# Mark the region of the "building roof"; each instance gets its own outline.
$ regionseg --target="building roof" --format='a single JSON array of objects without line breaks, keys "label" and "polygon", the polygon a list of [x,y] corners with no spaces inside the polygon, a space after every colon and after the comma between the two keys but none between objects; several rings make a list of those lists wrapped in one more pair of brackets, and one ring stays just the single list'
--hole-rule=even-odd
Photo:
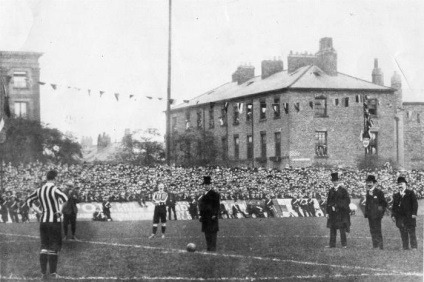
[{"label": "building roof", "polygon": [[393,92],[396,90],[389,87],[381,86],[364,80],[340,73],[336,76],[332,76],[328,75],[318,67],[314,65],[309,65],[300,68],[291,73],[286,70],[274,74],[264,79],[259,75],[239,85],[237,82],[230,82],[216,88],[192,99],[187,103],[182,103],[172,107],[172,111],[192,106],[221,101],[230,100],[273,91],[286,90],[303,90],[307,89],[326,90],[345,90],[386,91]]}]

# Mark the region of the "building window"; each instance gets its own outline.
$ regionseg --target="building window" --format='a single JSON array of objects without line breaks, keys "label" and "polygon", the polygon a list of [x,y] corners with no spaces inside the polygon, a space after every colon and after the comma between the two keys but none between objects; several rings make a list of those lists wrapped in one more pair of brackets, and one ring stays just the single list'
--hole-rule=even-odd
[{"label": "building window", "polygon": [[253,157],[253,137],[252,135],[248,135],[247,138],[247,157],[248,159],[252,159]]},{"label": "building window", "polygon": [[221,139],[222,155],[222,159],[225,160],[227,159],[228,151],[227,139],[226,137],[222,137]]},{"label": "building window", "polygon": [[365,153],[368,155],[377,155],[378,153],[378,146],[377,148],[378,140],[378,133],[376,132],[370,132],[370,139],[369,144],[367,148],[365,148]]},{"label": "building window", "polygon": [[239,157],[239,145],[240,147],[239,141],[239,137],[238,135],[234,135],[234,155],[235,159],[237,159],[238,161]]},{"label": "building window", "polygon": [[177,117],[172,117],[172,131],[176,131],[177,123]]},{"label": "building window", "polygon": [[190,121],[191,117],[190,112],[189,110],[185,112],[186,122],[185,120],[186,124],[186,129],[187,131],[190,127],[191,126]]},{"label": "building window", "polygon": [[21,118],[27,118],[27,103],[25,102],[15,102],[14,105],[14,113],[16,117]]},{"label": "building window", "polygon": [[344,103],[344,107],[349,107],[349,97],[347,97],[343,99]]},{"label": "building window", "polygon": [[315,155],[318,157],[324,157],[328,156],[327,151],[327,132],[325,131],[316,131],[315,134]]},{"label": "building window", "polygon": [[280,157],[281,155],[281,132],[275,132],[275,155],[276,157]]},{"label": "building window", "polygon": [[248,103],[246,109],[246,121],[248,122],[252,120],[253,119],[252,114],[253,116],[253,103]]},{"label": "building window", "polygon": [[266,134],[265,132],[261,132],[260,134],[260,138],[261,154],[261,158],[266,158],[267,156],[267,149]]},{"label": "building window", "polygon": [[373,98],[374,99],[368,99],[366,100],[368,111],[371,115],[376,116],[377,114],[377,106],[378,102],[377,99]]},{"label": "building window", "polygon": [[210,129],[214,128],[214,108],[212,105],[209,110],[209,128],[212,128]]},{"label": "building window", "polygon": [[197,128],[202,128],[203,125],[202,112],[200,109],[198,112],[197,110]]},{"label": "building window", "polygon": [[324,97],[316,97],[315,100],[315,117],[326,117],[327,115],[327,99]]},{"label": "building window", "polygon": [[238,103],[235,103],[233,106],[233,125],[238,125],[240,122],[240,117],[239,119],[240,115],[239,114]]},{"label": "building window", "polygon": [[220,125],[222,126],[226,126],[227,124],[227,109],[224,105],[221,109]]},{"label": "building window", "polygon": [[274,102],[272,106],[273,106],[274,115],[274,119],[276,119],[280,118],[281,114],[280,109],[280,99],[278,98],[274,98]]},{"label": "building window", "polygon": [[23,88],[28,88],[28,84],[27,73],[25,72],[14,72],[13,75],[13,87],[16,88],[25,89]]},{"label": "building window", "polygon": [[266,119],[266,102],[265,100],[261,100],[260,103],[260,118],[261,120]]}]

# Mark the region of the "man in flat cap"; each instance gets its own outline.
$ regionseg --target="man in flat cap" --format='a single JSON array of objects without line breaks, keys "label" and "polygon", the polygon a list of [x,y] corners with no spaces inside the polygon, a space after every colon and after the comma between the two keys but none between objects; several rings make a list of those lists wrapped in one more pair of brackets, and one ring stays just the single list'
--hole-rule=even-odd
[{"label": "man in flat cap", "polygon": [[402,241],[402,245],[404,250],[409,250],[409,243],[412,250],[417,250],[417,240],[415,231],[418,206],[417,198],[414,191],[407,189],[407,182],[405,178],[401,176],[397,181],[399,192],[395,193],[393,197],[392,219],[396,224],[400,231]]},{"label": "man in flat cap", "polygon": [[347,248],[347,243],[346,232],[349,232],[350,228],[350,210],[349,206],[350,202],[350,198],[348,193],[346,189],[342,187],[342,183],[340,182],[338,173],[331,173],[331,180],[333,185],[328,194],[326,211],[327,209],[327,227],[330,228],[330,237],[329,248],[335,248],[336,244],[337,229],[340,229],[341,244],[343,248]]},{"label": "man in flat cap", "polygon": [[374,175],[368,175],[366,179],[366,186],[367,190],[365,206],[365,212],[364,214],[365,218],[368,218],[373,247],[383,249],[383,240],[381,228],[381,222],[385,212],[387,204],[384,194],[381,190],[377,188],[377,181]]},{"label": "man in flat cap", "polygon": [[215,192],[211,184],[211,176],[204,176],[204,180],[203,184],[206,191],[205,195],[204,195],[199,199],[199,203],[200,221],[202,224],[202,232],[204,232],[207,246],[207,251],[216,251],[217,235],[219,228],[218,222],[220,207],[220,197],[219,193]]}]

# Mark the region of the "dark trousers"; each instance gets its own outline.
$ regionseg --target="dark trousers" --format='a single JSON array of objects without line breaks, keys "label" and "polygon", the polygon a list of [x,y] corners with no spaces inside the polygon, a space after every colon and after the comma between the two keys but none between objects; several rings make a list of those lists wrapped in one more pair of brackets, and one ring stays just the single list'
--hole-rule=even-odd
[{"label": "dark trousers", "polygon": [[2,213],[1,215],[3,223],[6,223],[8,220],[8,213],[6,212],[7,213]]},{"label": "dark trousers", "polygon": [[415,227],[406,227],[398,229],[400,230],[403,248],[404,249],[409,249],[409,242],[410,244],[411,248],[417,248],[417,240],[415,231]]},{"label": "dark trousers", "polygon": [[217,236],[217,232],[205,232],[205,236],[207,247],[207,251],[216,251]]},{"label": "dark trousers", "polygon": [[[330,242],[329,246],[331,247],[335,247],[336,245],[337,228],[331,227],[330,230]],[[346,232],[345,228],[341,228],[339,229],[340,231],[341,245],[343,246],[347,246],[347,243]]]},{"label": "dark trousers", "polygon": [[378,247],[381,249],[383,249],[383,240],[381,228],[381,218],[368,218],[370,230],[371,235],[372,239],[373,248],[377,248]]},{"label": "dark trousers", "polygon": [[175,205],[171,206],[168,206],[168,219],[171,220],[172,211],[174,214],[174,220],[177,220],[176,209],[175,210]]},{"label": "dark trousers", "polygon": [[76,213],[73,213],[69,214],[64,214],[64,218],[63,223],[64,233],[66,237],[68,234],[68,225],[71,224],[71,231],[72,235],[75,235],[76,227],[76,221],[77,215]]}]

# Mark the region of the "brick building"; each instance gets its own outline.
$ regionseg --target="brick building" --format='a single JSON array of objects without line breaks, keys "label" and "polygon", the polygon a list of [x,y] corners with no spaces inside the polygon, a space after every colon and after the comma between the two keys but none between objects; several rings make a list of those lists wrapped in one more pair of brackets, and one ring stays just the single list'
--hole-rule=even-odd
[{"label": "brick building", "polygon": [[40,121],[40,87],[39,83],[40,77],[39,59],[42,55],[42,53],[30,52],[20,52],[0,51],[0,76],[2,77],[9,94],[9,102],[12,115],[16,117],[28,118],[28,119]]},{"label": "brick building", "polygon": [[[337,54],[331,38],[322,38],[319,43],[319,51],[313,54],[291,52],[287,59],[288,65],[286,70],[281,60],[266,60],[261,63],[261,76],[255,76],[255,69],[251,66],[239,66],[232,76],[232,81],[199,96],[185,103],[173,107],[171,111],[171,142],[175,132],[183,132],[187,130],[211,131],[219,142],[223,158],[227,158],[236,165],[275,168],[282,168],[287,165],[302,166],[321,164],[352,166],[367,154],[375,154],[384,159],[403,161],[403,147],[402,122],[397,109],[401,106],[402,94],[400,86],[392,78],[392,87],[384,87],[383,76],[376,59],[372,73],[372,83],[338,72],[337,67]],[[364,128],[364,104],[364,100],[372,118],[369,147],[365,148],[361,139]]]}]

